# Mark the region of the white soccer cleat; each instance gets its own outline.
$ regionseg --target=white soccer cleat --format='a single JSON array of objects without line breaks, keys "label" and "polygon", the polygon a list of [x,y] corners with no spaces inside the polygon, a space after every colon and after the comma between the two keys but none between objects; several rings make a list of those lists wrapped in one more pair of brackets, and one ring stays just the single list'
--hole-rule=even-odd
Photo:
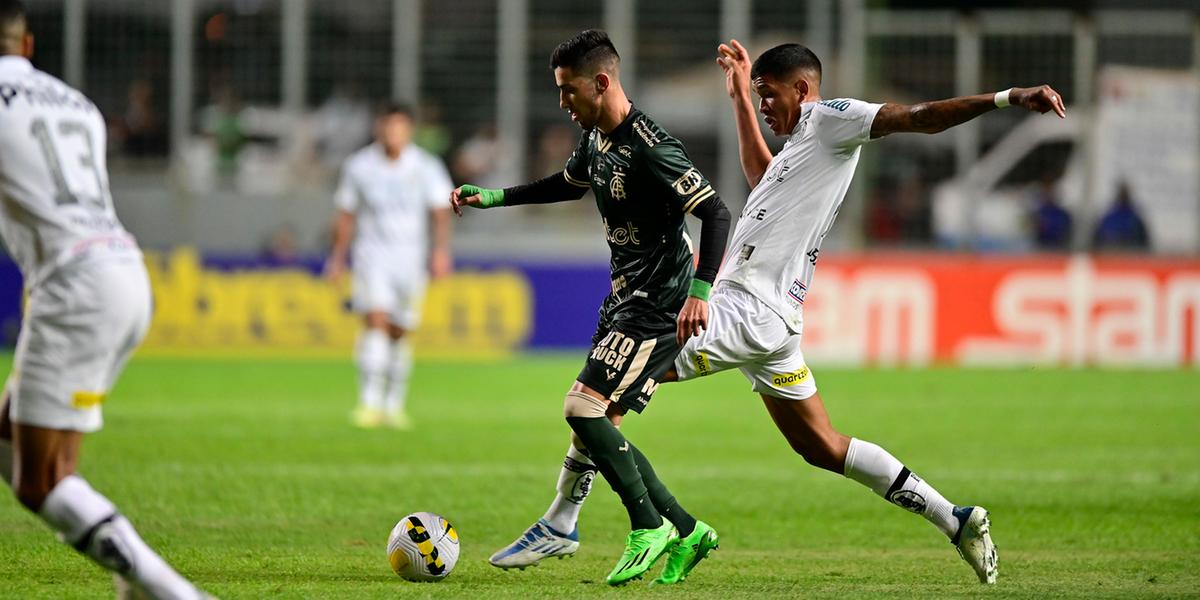
[{"label": "white soccer cleat", "polygon": [[499,550],[489,558],[489,564],[502,569],[523,569],[535,565],[543,559],[553,557],[563,558],[573,555],[579,548],[578,528],[568,534],[563,534],[551,528],[545,518],[540,520],[526,530],[523,535],[508,546]]},{"label": "white soccer cleat", "polygon": [[959,530],[952,540],[962,558],[973,568],[981,583],[992,584],[996,582],[998,571],[998,557],[996,547],[991,538],[989,513],[983,507],[955,507],[953,512],[960,522]]}]

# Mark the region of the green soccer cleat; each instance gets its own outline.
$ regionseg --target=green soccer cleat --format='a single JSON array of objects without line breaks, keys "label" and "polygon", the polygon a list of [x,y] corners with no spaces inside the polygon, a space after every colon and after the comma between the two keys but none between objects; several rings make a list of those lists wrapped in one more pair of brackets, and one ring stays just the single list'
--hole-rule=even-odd
[{"label": "green soccer cleat", "polygon": [[671,549],[665,566],[660,576],[652,582],[652,585],[671,585],[684,581],[693,568],[713,550],[718,548],[719,538],[715,530],[707,524],[701,521],[697,521],[694,531],[686,537],[679,540]]},{"label": "green soccer cleat", "polygon": [[641,578],[646,571],[655,563],[660,556],[667,552],[678,539],[677,531],[671,523],[664,520],[663,525],[655,529],[641,529],[632,531],[627,538],[625,551],[617,564],[607,578],[607,584],[614,586],[622,585],[632,580]]}]

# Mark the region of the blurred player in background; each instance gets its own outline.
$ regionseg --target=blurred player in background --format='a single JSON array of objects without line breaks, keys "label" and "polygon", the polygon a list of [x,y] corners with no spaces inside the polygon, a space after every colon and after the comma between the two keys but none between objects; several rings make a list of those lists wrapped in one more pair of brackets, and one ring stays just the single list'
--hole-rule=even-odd
[{"label": "blurred player in background", "polygon": [[[602,305],[592,351],[565,400],[563,413],[574,434],[558,483],[559,497],[547,515],[572,517],[539,520],[517,540],[491,557],[490,563],[500,568],[522,568],[547,556],[573,555],[579,543],[574,516],[589,490],[594,471],[599,469],[627,508],[631,526],[624,553],[606,579],[610,585],[619,585],[642,576],[662,554],[670,552],[659,583],[676,583],[718,542],[715,530],[686,512],[657,477],[646,456],[625,438],[614,425],[627,410],[642,411],[685,340],[707,326],[707,297],[722,258],[731,217],[713,188],[691,162],[681,143],[632,105],[619,83],[619,56],[605,32],[588,30],[557,46],[550,61],[560,93],[560,105],[584,131],[564,171],[532,183],[500,190],[467,185],[455,190],[450,201],[459,212],[462,206],[487,207],[578,200],[591,188],[604,223],[611,256],[612,291]],[[684,214],[696,215],[702,222],[698,267],[685,228]]]},{"label": "blurred player in background", "polygon": [[358,427],[370,428],[385,425],[402,430],[412,426],[404,407],[413,360],[411,335],[418,325],[427,277],[439,278],[451,272],[452,260],[449,248],[450,221],[446,198],[454,187],[442,160],[411,143],[415,119],[409,106],[391,102],[380,109],[375,126],[375,142],[351,155],[346,161],[334,199],[337,210],[331,253],[325,271],[332,280],[340,279],[350,259],[353,271],[353,308],[364,315],[365,327],[357,343],[356,360],[359,370],[359,403],[351,418]]},{"label": "blurred player in background", "polygon": [[[988,512],[981,507],[956,506],[880,446],[839,433],[832,426],[800,348],[804,302],[810,288],[822,241],[832,226],[855,171],[862,146],[872,139],[901,132],[937,133],[1010,103],[1033,111],[1066,115],[1060,96],[1049,87],[1013,88],[1004,92],[909,105],[868,103],[853,99],[821,100],[821,64],[809,48],[789,43],[765,51],[752,66],[745,48],[734,41],[720,47],[717,61],[726,73],[726,88],[733,102],[742,167],[752,191],[730,241],[731,258],[722,266],[712,298],[709,328],[686,343],[665,381],[686,380],[736,368],[748,378],[790,446],[809,463],[860,482],[894,504],[925,517],[953,543],[983,583],[995,583],[998,557],[991,539]],[[789,137],[780,153],[773,157],[760,131],[750,93],[751,85],[760,98],[759,109],[773,133]],[[565,527],[574,527],[579,510],[575,506]]]},{"label": "blurred player in background", "polygon": [[11,485],[21,503],[40,517],[67,543],[113,573],[119,594],[166,599],[201,598],[205,596],[170,567],[143,540],[112,502],[92,488],[76,471],[83,434],[102,428],[101,405],[127,360],[147,332],[151,315],[151,292],[140,249],[114,213],[106,166],[106,125],[97,107],[82,94],[30,64],[34,39],[27,31],[24,7],[15,0],[0,0],[0,236],[22,272],[28,298],[13,368],[6,383],[0,418],[0,476]]}]

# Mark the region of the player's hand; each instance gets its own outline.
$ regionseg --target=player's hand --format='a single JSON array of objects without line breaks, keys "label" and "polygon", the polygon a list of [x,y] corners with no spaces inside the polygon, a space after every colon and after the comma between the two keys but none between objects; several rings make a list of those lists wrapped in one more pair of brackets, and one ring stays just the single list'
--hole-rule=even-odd
[{"label": "player's hand", "polygon": [[432,279],[439,279],[450,274],[453,266],[451,254],[447,250],[441,249],[434,249],[430,256],[430,274]]},{"label": "player's hand", "polygon": [[326,262],[323,269],[323,273],[326,279],[336,283],[342,278],[346,271],[346,260],[335,257],[330,257]]},{"label": "player's hand", "polygon": [[717,63],[722,68],[726,76],[726,89],[729,96],[735,98],[749,94],[749,76],[752,66],[747,50],[736,40],[731,40],[729,44],[719,44]]},{"label": "player's hand", "polygon": [[708,302],[689,295],[679,315],[677,331],[677,341],[681,347],[688,338],[699,335],[708,327]]},{"label": "player's hand", "polygon": [[1060,94],[1046,84],[1032,88],[1014,88],[1010,93],[1009,100],[1011,104],[1044,114],[1052,110],[1061,118],[1065,118],[1065,107]]},{"label": "player's hand", "polygon": [[459,186],[452,191],[450,197],[451,207],[460,218],[463,214],[462,206],[471,206],[479,208],[482,202],[482,196],[477,193],[473,195],[465,196],[462,195],[463,186]]}]

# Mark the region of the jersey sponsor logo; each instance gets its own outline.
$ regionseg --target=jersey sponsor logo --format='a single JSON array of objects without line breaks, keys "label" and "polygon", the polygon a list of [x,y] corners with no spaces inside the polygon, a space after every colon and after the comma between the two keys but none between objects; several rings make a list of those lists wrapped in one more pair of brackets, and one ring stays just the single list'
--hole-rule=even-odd
[{"label": "jersey sponsor logo", "polygon": [[678,195],[685,196],[689,195],[699,190],[703,181],[703,177],[698,170],[692,167],[671,184]]},{"label": "jersey sponsor logo", "polygon": [[776,374],[772,376],[772,384],[777,387],[789,387],[801,384],[808,380],[810,376],[810,370],[806,366],[790,373]]},{"label": "jersey sponsor logo", "polygon": [[627,145],[622,145],[617,148],[618,153],[628,158],[632,158],[632,148]]},{"label": "jersey sponsor logo", "polygon": [[635,131],[642,139],[648,147],[652,148],[660,141],[656,134],[648,128],[644,121],[639,119],[632,124]]},{"label": "jersey sponsor logo", "polygon": [[637,345],[635,340],[619,332],[612,331],[608,333],[594,349],[591,355],[591,359],[601,362],[613,369],[607,372],[607,380],[612,380],[624,369],[629,358]]},{"label": "jersey sponsor logo", "polygon": [[740,250],[738,255],[737,264],[740,265],[744,263],[749,260],[755,250],[756,247],[752,245],[744,244]]},{"label": "jersey sponsor logo", "polygon": [[843,112],[850,106],[849,100],[841,99],[837,99],[833,100],[828,100],[820,102],[819,104]]},{"label": "jersey sponsor logo", "polygon": [[626,199],[625,183],[624,180],[625,173],[624,173],[614,166],[613,176],[609,183],[610,194],[614,200],[619,201]]},{"label": "jersey sponsor logo", "polygon": [[611,243],[621,246],[632,244],[640,246],[640,240],[638,237],[638,228],[634,226],[631,222],[626,222],[624,226],[614,228],[610,226],[608,220],[603,220],[605,227],[607,240]]},{"label": "jersey sponsor logo", "polygon": [[787,295],[797,302],[803,304],[805,301],[807,293],[807,287],[798,279],[791,284]]},{"label": "jersey sponsor logo", "polygon": [[814,248],[805,254],[809,259],[810,264],[815,265],[819,257],[820,249],[818,248]]},{"label": "jersey sponsor logo", "polygon": [[785,174],[791,169],[788,164],[788,159],[785,159],[770,169],[764,178],[764,181],[768,183],[783,182]]},{"label": "jersey sponsor logo", "polygon": [[711,365],[706,353],[700,352],[693,357],[693,362],[696,368],[697,372],[700,376],[705,376],[711,373]]}]

